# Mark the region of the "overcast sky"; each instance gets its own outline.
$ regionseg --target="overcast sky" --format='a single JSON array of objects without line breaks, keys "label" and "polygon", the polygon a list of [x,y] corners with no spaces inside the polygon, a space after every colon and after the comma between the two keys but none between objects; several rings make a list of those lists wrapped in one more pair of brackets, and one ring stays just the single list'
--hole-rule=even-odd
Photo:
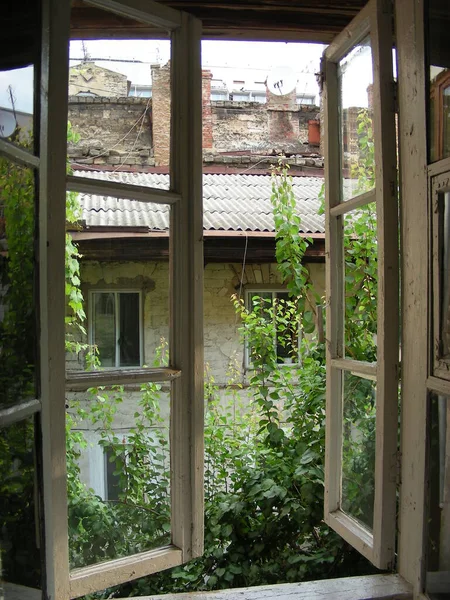
[{"label": "overcast sky", "polygon": [[[214,78],[224,80],[230,91],[233,87],[233,80],[245,81],[244,88],[250,88],[255,81],[263,82],[269,74],[279,67],[289,67],[293,72],[298,92],[315,96],[317,101],[318,88],[314,74],[319,70],[323,46],[316,44],[286,43],[279,42],[246,42],[204,41],[202,45],[202,65],[211,69]],[[125,74],[132,83],[141,84],[150,84],[150,65],[156,63],[165,64],[170,56],[169,41],[152,41],[100,40],[85,42],[84,49],[80,41],[73,41],[70,48],[71,66],[86,55],[92,59],[103,58],[98,64],[115,71]],[[11,107],[9,85],[12,91],[16,109],[25,112],[32,112],[32,102],[33,76],[32,67],[6,72],[0,72],[0,106]],[[370,53],[366,51],[358,54],[354,62],[354,66],[347,71],[344,98],[344,106],[367,106],[366,88],[371,81]],[[131,62],[117,62],[117,59]]]}]

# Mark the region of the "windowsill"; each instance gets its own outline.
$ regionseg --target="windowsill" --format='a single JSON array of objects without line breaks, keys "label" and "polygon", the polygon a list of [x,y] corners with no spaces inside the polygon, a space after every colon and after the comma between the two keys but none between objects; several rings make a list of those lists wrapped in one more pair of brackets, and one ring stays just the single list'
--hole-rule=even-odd
[{"label": "windowsill", "polygon": [[140,596],[135,600],[152,600],[157,598],[167,600],[192,600],[196,595],[203,600],[335,600],[409,600],[413,598],[412,587],[399,576],[400,575],[376,575],[325,580],[288,584],[231,589],[208,592],[169,594],[162,596]]}]

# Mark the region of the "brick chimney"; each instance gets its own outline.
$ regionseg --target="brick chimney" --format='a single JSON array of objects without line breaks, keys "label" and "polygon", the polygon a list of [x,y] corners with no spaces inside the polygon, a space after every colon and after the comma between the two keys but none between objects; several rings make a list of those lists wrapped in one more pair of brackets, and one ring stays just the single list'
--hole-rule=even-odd
[{"label": "brick chimney", "polygon": [[210,70],[202,70],[202,109],[203,131],[202,139],[203,145],[203,149],[212,149],[213,147],[212,113],[211,100],[211,86],[212,74]]},{"label": "brick chimney", "polygon": [[167,64],[161,67],[158,65],[152,65],[151,69],[152,79],[152,134],[155,166],[168,166],[170,162],[170,145],[171,103],[170,76],[170,60]]}]

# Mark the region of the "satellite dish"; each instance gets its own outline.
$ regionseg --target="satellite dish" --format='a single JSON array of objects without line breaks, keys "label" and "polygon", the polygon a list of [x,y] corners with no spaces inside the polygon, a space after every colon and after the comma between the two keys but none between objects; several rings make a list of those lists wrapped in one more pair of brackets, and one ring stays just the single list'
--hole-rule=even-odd
[{"label": "satellite dish", "polygon": [[13,113],[4,109],[0,109],[0,138],[7,138],[13,134],[16,129],[17,125],[15,117]]},{"label": "satellite dish", "polygon": [[295,89],[297,82],[297,78],[291,67],[284,67],[280,66],[271,70],[267,78],[266,84],[269,90],[272,94],[280,96],[288,94]]}]

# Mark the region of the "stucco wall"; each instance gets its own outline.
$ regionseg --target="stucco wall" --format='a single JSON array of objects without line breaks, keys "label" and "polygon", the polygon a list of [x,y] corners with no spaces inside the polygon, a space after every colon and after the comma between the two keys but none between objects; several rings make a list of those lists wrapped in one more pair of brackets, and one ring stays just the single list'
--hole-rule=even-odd
[{"label": "stucco wall", "polygon": [[[226,383],[230,362],[243,367],[243,347],[238,331],[240,322],[236,315],[231,296],[245,291],[245,286],[258,285],[281,285],[279,273],[276,264],[247,265],[243,274],[241,264],[225,263],[209,263],[204,269],[204,323],[205,359],[217,384],[222,385]],[[144,360],[146,365],[152,366],[161,338],[168,339],[169,311],[168,287],[169,283],[169,271],[167,262],[131,262],[103,263],[87,261],[82,263],[81,270],[82,288],[85,298],[89,301],[89,290],[98,289],[107,290],[112,289],[143,290]],[[310,263],[308,267],[313,285],[319,294],[323,296],[325,285],[325,269],[322,263]],[[75,357],[69,357],[69,368],[83,368],[82,362]],[[243,283],[242,290],[240,284],[241,278]]]},{"label": "stucco wall", "polygon": [[[238,410],[244,410],[249,401],[249,392],[246,386],[248,374],[243,368],[244,348],[238,332],[240,323],[231,300],[231,295],[242,293],[253,284],[273,286],[281,282],[276,264],[247,265],[243,272],[241,264],[222,263],[206,265],[204,272],[204,321],[205,359],[209,375],[213,377],[223,402],[234,402]],[[130,262],[104,263],[84,261],[81,267],[82,291],[89,301],[89,290],[143,290],[144,344],[145,363],[152,366],[156,350],[162,337],[167,340],[169,311],[168,296],[169,271],[167,262]],[[105,475],[105,460],[102,447],[98,443],[100,436],[98,430],[100,425],[91,423],[88,418],[79,424],[88,443],[79,460],[82,480],[98,494],[104,497]],[[128,431],[135,421],[134,415],[142,396],[139,386],[127,386],[123,394],[123,401],[117,405],[117,411],[113,419],[113,428],[117,436],[125,438]],[[308,264],[310,276],[316,290],[323,296],[325,280],[325,269],[323,264]],[[170,416],[169,405],[169,387],[165,386],[161,391],[159,404],[163,421],[159,426],[167,428]],[[70,400],[77,400],[82,408],[89,410],[90,398],[86,392],[69,392],[66,397]],[[67,362],[67,368],[83,368],[82,357],[70,356]],[[235,383],[243,384],[243,389],[230,392],[225,389],[225,384],[230,382],[231,377]],[[146,426],[147,433],[151,431],[151,427]],[[112,396],[116,392],[108,391]]]}]

